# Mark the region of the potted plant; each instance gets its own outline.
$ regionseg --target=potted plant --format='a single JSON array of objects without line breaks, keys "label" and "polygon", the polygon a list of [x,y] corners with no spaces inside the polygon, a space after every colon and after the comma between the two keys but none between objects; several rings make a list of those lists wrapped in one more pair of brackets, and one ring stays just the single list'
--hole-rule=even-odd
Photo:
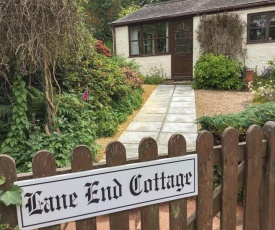
[{"label": "potted plant", "polygon": [[245,87],[248,91],[248,86],[249,82],[253,82],[254,80],[254,69],[250,68],[249,68],[245,66],[244,69],[244,75],[245,85],[246,83]]}]

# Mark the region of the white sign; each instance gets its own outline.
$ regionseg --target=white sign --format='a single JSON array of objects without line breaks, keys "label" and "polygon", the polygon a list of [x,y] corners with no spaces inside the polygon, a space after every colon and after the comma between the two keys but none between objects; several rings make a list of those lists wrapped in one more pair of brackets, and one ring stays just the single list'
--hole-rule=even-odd
[{"label": "white sign", "polygon": [[22,198],[22,206],[17,208],[18,221],[20,229],[33,229],[52,225],[106,214],[139,207],[173,200],[196,195],[198,190],[197,167],[197,155],[194,154],[182,157],[170,158],[147,162],[100,169],[50,177],[21,181],[15,183],[23,189]]}]

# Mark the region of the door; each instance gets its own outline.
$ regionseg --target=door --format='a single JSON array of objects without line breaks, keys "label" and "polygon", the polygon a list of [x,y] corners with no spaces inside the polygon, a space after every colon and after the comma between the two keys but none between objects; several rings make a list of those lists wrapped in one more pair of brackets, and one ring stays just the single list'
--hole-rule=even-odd
[{"label": "door", "polygon": [[193,21],[192,17],[187,19],[184,19],[172,21],[171,26],[171,32],[170,36],[171,46],[172,79],[177,80],[192,79],[193,77]]}]

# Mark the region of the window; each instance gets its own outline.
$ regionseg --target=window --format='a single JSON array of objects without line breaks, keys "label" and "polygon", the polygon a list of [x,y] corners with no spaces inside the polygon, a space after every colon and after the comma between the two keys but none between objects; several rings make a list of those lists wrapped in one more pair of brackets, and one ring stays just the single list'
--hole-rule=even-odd
[{"label": "window", "polygon": [[131,56],[136,55],[153,55],[157,54],[166,53],[168,52],[168,24],[165,22],[158,22],[160,23],[148,24],[141,25],[135,26],[131,26],[129,36],[130,34],[130,54]]},{"label": "window", "polygon": [[268,12],[256,14],[252,14],[248,16],[248,42],[260,42],[275,41],[275,11],[271,12]]}]

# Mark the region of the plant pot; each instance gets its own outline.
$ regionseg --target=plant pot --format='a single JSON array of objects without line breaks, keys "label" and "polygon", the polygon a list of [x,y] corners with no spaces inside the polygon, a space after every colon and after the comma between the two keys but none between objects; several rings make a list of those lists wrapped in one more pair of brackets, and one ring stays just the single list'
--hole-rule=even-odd
[{"label": "plant pot", "polygon": [[245,78],[246,86],[245,85],[246,90],[248,90],[248,86],[249,82],[253,82],[254,80],[254,71],[252,70],[246,70],[245,74]]}]

